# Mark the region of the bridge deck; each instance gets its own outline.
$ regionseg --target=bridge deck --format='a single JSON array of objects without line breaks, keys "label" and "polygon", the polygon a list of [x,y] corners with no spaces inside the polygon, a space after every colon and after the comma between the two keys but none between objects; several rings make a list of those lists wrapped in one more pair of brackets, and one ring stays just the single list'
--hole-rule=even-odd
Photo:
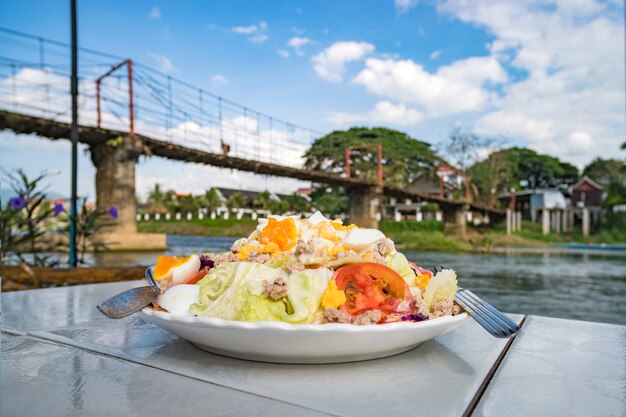
[{"label": "bridge deck", "polygon": [[[136,138],[143,143],[143,153],[179,161],[190,162],[268,175],[293,178],[301,180],[347,187],[376,186],[376,183],[353,178],[348,178],[323,172],[295,168],[264,162],[217,154],[191,148],[142,135],[136,133]],[[20,134],[34,134],[51,139],[69,139],[71,126],[67,123],[6,111],[0,109],[0,129],[8,129]],[[445,209],[465,205],[465,201],[453,201],[430,195],[408,191],[400,187],[390,186],[385,186],[383,191],[385,195],[401,198],[438,203]],[[104,143],[108,140],[120,136],[128,136],[127,132],[99,128],[91,126],[79,126],[79,139],[81,143],[92,145]],[[502,216],[503,211],[472,203],[468,205],[473,210]]]}]

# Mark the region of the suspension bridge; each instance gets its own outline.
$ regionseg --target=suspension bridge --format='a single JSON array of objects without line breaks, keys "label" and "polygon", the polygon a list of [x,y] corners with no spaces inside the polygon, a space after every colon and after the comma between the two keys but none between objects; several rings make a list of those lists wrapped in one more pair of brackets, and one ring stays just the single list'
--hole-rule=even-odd
[{"label": "suspension bridge", "polygon": [[[399,198],[438,203],[443,211],[446,231],[465,234],[465,212],[473,210],[501,218],[503,212],[464,201],[454,201],[342,175],[303,169],[303,155],[314,139],[324,133],[288,122],[232,101],[130,59],[80,47],[79,84],[79,140],[88,146],[96,171],[96,204],[99,209],[116,205],[119,215],[116,230],[123,235],[136,234],[135,183],[135,167],[140,155],[163,157],[173,160],[341,186],[345,187],[350,203],[351,221],[362,225],[375,227],[381,193]],[[19,134],[33,134],[50,139],[69,139],[71,110],[70,101],[69,45],[0,27],[0,129],[7,129]]]}]

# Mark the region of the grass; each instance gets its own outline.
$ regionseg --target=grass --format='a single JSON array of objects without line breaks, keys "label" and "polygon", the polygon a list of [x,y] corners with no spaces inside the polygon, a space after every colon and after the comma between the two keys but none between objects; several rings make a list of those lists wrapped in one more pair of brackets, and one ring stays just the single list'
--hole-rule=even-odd
[{"label": "grass", "polygon": [[[612,229],[596,231],[589,236],[585,237],[579,228],[572,232],[559,234],[551,233],[543,236],[541,224],[529,222],[522,222],[522,230],[514,233],[515,236],[531,241],[542,242],[546,244],[571,242],[578,243],[626,243],[626,230]],[[506,235],[504,229],[500,227],[493,229],[493,233]]]},{"label": "grass", "polygon": [[443,232],[443,226],[442,222],[434,221],[405,221],[399,222],[382,220],[379,224],[379,227],[382,232],[396,243],[398,247],[405,250],[426,251],[459,252],[472,250],[471,244],[455,237],[446,236]]},{"label": "grass", "polygon": [[222,219],[201,219],[194,219],[190,221],[186,220],[154,221],[156,220],[142,221],[137,223],[139,232],[150,233],[162,233],[174,235],[197,235],[216,236],[239,237],[247,236],[253,231],[257,224],[257,220],[247,219],[230,219],[226,220]]}]

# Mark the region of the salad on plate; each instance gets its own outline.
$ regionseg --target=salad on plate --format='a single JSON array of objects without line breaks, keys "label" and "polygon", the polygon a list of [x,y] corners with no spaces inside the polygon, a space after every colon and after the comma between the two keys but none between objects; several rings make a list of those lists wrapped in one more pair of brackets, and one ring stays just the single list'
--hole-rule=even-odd
[{"label": "salad on plate", "polygon": [[161,289],[161,294],[153,305],[153,309],[168,312],[172,315],[210,317],[247,322],[274,321],[296,324],[348,323],[354,325],[382,324],[403,321],[418,322],[461,313],[461,308],[453,301],[457,290],[456,273],[450,269],[443,269],[435,273],[410,262],[381,231],[343,224],[340,219],[331,220],[317,212],[307,218],[275,216],[258,220],[258,225],[251,235],[236,241],[229,252],[219,254],[207,253],[185,257],[160,256],[154,268],[154,277]]}]

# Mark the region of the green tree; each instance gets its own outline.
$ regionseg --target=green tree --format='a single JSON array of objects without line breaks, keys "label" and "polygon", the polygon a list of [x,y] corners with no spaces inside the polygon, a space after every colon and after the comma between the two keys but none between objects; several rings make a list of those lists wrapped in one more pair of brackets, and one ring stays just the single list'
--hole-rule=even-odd
[{"label": "green tree", "polygon": [[313,206],[318,210],[325,214],[329,214],[332,216],[338,215],[344,213],[348,210],[348,201],[346,195],[340,195],[328,193],[324,193],[322,194],[314,195],[313,198],[314,199]]},{"label": "green tree", "polygon": [[512,188],[521,189],[531,189],[545,187],[554,187],[564,189],[575,183],[578,179],[579,173],[576,167],[566,162],[561,161],[557,158],[547,155],[540,154],[530,149],[515,147],[491,153],[488,158],[473,165],[468,171],[476,184],[480,194],[484,200],[494,188],[497,192],[507,191]]},{"label": "green tree", "polygon": [[186,195],[188,196],[183,196],[178,198],[178,207],[181,213],[192,213],[197,211],[201,206],[201,198],[191,195]]},{"label": "green tree", "polygon": [[240,192],[235,192],[228,198],[226,202],[226,206],[230,209],[243,208],[247,206],[247,200],[245,196]]},{"label": "green tree", "polygon": [[200,203],[202,207],[207,209],[209,213],[213,212],[220,207],[222,203],[217,190],[214,186],[210,189],[205,191],[204,195],[200,199]]},{"label": "green tree", "polygon": [[[433,175],[436,162],[436,157],[429,144],[409,137],[406,133],[384,128],[375,128],[355,127],[345,131],[336,131],[316,140],[305,154],[305,168],[337,174],[345,173],[345,155],[347,147],[371,144],[381,143],[383,148],[383,175],[385,184],[402,186],[411,182],[421,174]],[[377,180],[377,151],[375,147],[369,147],[364,149],[354,149],[351,154],[351,176],[373,181]]]},{"label": "green tree", "polygon": [[614,159],[601,159],[599,157],[595,159],[584,168],[583,173],[592,179],[605,187],[606,194],[605,205],[610,206],[620,204],[626,202],[626,164],[620,160]]},{"label": "green tree", "polygon": [[275,206],[276,201],[272,198],[270,193],[267,191],[263,191],[257,195],[253,201],[253,207],[264,210],[271,210],[272,207]]},{"label": "green tree", "polygon": [[284,196],[283,200],[287,203],[288,207],[288,211],[299,213],[310,212],[312,208],[311,202],[302,196],[293,194],[293,195]]},{"label": "green tree", "polygon": [[163,202],[164,194],[161,189],[160,183],[156,183],[153,188],[153,189],[149,191],[148,196],[148,201],[149,201],[155,204],[162,204]]},{"label": "green tree", "polygon": [[583,174],[588,176],[595,181],[606,187],[612,182],[623,182],[626,178],[623,172],[624,164],[622,161],[615,159],[604,159],[597,157],[583,169]]},{"label": "green tree", "polygon": [[290,209],[289,204],[287,201],[283,200],[272,200],[269,209],[272,213],[277,214],[283,214],[289,211]]}]

